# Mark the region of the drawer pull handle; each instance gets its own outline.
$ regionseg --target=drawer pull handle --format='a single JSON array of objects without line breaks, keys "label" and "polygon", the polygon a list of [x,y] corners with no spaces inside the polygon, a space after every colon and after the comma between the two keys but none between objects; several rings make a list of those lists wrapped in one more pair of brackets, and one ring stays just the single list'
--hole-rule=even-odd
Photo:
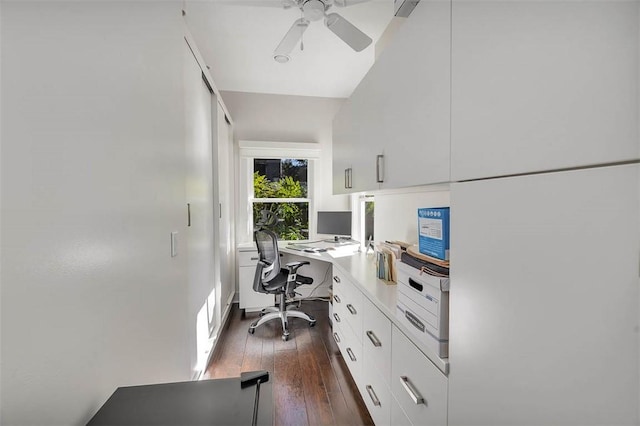
[{"label": "drawer pull handle", "polygon": [[259,260],[259,257],[252,257],[249,259],[253,261],[254,260]]},{"label": "drawer pull handle", "polygon": [[409,285],[420,292],[422,292],[424,287],[423,286],[423,285],[417,282],[411,278],[409,278]]},{"label": "drawer pull handle", "polygon": [[373,332],[374,331],[368,330],[370,331],[366,331],[366,334],[368,338],[369,338],[371,342],[375,347],[379,347],[383,345],[382,344],[377,337]]},{"label": "drawer pull handle", "polygon": [[374,405],[375,406],[381,406],[381,404],[371,385],[366,385],[366,389],[368,394]]},{"label": "drawer pull handle", "polygon": [[340,318],[337,313],[333,313],[333,316],[337,322],[341,322]]},{"label": "drawer pull handle", "polygon": [[346,306],[349,311],[352,315],[356,315],[357,313],[356,309],[351,304],[347,304]]},{"label": "drawer pull handle", "polygon": [[416,405],[425,404],[423,397],[421,396],[410,382],[407,376],[401,376],[400,379],[401,383],[405,390]]},{"label": "drawer pull handle", "polygon": [[340,283],[341,282],[339,277],[338,276],[334,276],[333,279],[336,283]]},{"label": "drawer pull handle", "polygon": [[352,348],[347,348],[346,351],[350,359],[354,362],[356,361],[356,358],[351,349]]},{"label": "drawer pull handle", "polygon": [[338,295],[334,295],[334,299],[337,303],[341,303],[341,300]]},{"label": "drawer pull handle", "polygon": [[335,339],[336,343],[340,343],[341,339],[340,341],[339,335],[335,332],[333,333],[334,341]]}]

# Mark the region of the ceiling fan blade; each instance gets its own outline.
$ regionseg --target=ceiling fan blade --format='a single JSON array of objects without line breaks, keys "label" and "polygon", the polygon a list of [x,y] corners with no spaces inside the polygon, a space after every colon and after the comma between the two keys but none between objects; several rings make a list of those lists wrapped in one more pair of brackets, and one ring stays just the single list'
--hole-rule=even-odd
[{"label": "ceiling fan blade", "polygon": [[274,52],[274,57],[277,61],[279,57],[286,58],[285,63],[289,59],[289,54],[301,39],[303,34],[309,26],[309,21],[303,18],[301,18],[296,20],[277,47]]},{"label": "ceiling fan blade", "polygon": [[372,43],[372,39],[340,15],[336,13],[330,13],[325,18],[325,25],[335,34],[357,52],[361,51],[367,47]]},{"label": "ceiling fan blade", "polygon": [[334,0],[334,5],[338,7],[346,7],[354,5],[371,1],[372,0]]}]

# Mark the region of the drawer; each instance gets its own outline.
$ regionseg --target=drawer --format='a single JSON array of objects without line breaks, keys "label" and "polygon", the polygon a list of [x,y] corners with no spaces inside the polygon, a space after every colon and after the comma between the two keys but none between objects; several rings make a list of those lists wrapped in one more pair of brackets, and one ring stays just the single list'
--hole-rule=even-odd
[{"label": "drawer", "polygon": [[344,343],[342,346],[339,345],[342,355],[356,384],[361,383],[362,361],[362,347],[360,342],[355,337],[349,326],[344,326],[340,329]]},{"label": "drawer", "polygon": [[363,368],[361,372],[361,383],[358,383],[359,390],[370,414],[376,426],[395,424],[391,422],[391,409],[392,397],[388,382],[388,378],[384,378],[379,369],[365,353],[363,347]]},{"label": "drawer", "polygon": [[391,390],[398,403],[412,424],[447,425],[447,404],[448,380],[432,362],[401,332],[394,326],[392,330],[392,343],[393,347],[392,358]]},{"label": "drawer", "polygon": [[409,419],[400,406],[396,400],[392,395],[391,400],[391,405],[390,409],[391,413],[391,424],[395,426],[411,426],[412,424]]},{"label": "drawer", "polygon": [[334,326],[331,331],[332,336],[338,347],[341,351],[342,353],[342,348],[345,343],[345,341],[342,330],[339,326]]},{"label": "drawer", "polygon": [[238,266],[255,266],[260,258],[258,254],[257,249],[250,251],[238,251]]},{"label": "drawer", "polygon": [[361,292],[351,282],[338,272],[334,274],[334,278],[333,289],[334,293],[338,295],[338,299],[343,309],[341,316],[349,325],[358,341],[362,340],[363,308],[363,299],[365,299]]},{"label": "drawer", "polygon": [[376,306],[367,299],[363,297],[363,333],[362,337],[363,355],[368,365],[380,372],[387,386],[390,386],[391,364],[391,331],[392,327],[391,322]]}]

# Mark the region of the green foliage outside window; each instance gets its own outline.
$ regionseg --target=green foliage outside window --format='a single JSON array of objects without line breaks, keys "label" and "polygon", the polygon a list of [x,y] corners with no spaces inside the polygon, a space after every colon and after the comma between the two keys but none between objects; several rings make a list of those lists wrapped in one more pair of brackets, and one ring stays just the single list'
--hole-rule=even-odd
[{"label": "green foliage outside window", "polygon": [[[265,209],[275,214],[279,220],[276,224],[270,227],[282,240],[293,240],[304,239],[308,237],[308,202],[276,202],[272,203],[264,202],[257,202],[253,204],[253,211],[254,223],[261,218],[261,211]],[[306,198],[306,192],[301,183],[290,176],[286,176],[273,182],[259,172],[255,172],[253,177],[255,198]]]}]

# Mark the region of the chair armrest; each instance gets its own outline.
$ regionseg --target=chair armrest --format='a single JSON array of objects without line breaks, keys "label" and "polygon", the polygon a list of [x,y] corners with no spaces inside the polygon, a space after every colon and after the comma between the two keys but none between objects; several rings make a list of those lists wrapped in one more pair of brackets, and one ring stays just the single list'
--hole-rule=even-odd
[{"label": "chair armrest", "polygon": [[293,262],[290,262],[286,264],[286,266],[289,270],[289,274],[296,274],[298,269],[302,266],[310,264],[310,262],[308,261],[297,261]]},{"label": "chair armrest", "polygon": [[294,267],[299,267],[301,266],[310,264],[310,262],[308,261],[296,261],[294,262],[290,262],[285,265],[285,266],[289,268]]}]

